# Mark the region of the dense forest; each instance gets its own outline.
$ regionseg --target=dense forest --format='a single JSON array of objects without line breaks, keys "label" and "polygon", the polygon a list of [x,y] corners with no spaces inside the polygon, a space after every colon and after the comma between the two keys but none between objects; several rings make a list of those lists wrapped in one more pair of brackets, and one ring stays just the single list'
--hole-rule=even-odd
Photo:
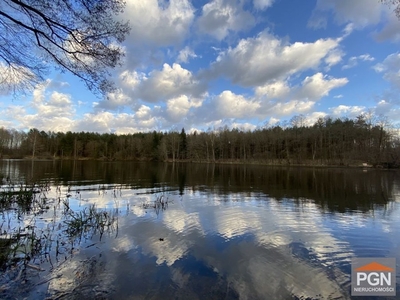
[{"label": "dense forest", "polygon": [[196,132],[186,133],[184,129],[179,132],[160,132],[136,133],[119,135],[107,133],[103,134],[88,132],[47,132],[32,129],[28,132],[0,128],[0,158],[26,158],[77,159],[163,161],[233,162],[248,162],[272,164],[355,165],[366,163],[376,166],[398,167],[400,163],[400,142],[399,135],[389,128],[383,118],[374,121],[363,114],[354,119],[333,119],[329,117],[318,119],[313,126],[305,126],[305,116],[297,116],[291,119],[290,126],[275,126],[249,131],[244,131],[237,129],[221,128],[204,132]]}]

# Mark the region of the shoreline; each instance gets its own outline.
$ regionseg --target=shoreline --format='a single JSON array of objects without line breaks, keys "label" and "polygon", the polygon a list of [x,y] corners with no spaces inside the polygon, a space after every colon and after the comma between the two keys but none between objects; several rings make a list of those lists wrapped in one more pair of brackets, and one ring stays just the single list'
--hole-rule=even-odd
[{"label": "shoreline", "polygon": [[75,159],[72,157],[34,157],[36,158],[29,157],[15,158],[3,156],[0,160],[12,160],[35,161],[88,161],[111,162],[135,162],[139,163],[148,162],[171,163],[190,163],[209,164],[232,165],[254,165],[280,167],[302,167],[325,168],[349,168],[372,169],[399,169],[400,166],[386,164],[378,164],[374,165],[367,162],[355,161],[351,161],[344,163],[326,162],[309,160],[305,160],[301,163],[295,162],[289,162],[285,159],[279,160],[273,159],[269,161],[265,160],[247,160],[243,161],[239,160],[217,160],[213,161],[209,160],[194,160],[186,159],[157,161],[151,160],[129,159],[121,160],[106,158],[94,158],[80,157]]}]

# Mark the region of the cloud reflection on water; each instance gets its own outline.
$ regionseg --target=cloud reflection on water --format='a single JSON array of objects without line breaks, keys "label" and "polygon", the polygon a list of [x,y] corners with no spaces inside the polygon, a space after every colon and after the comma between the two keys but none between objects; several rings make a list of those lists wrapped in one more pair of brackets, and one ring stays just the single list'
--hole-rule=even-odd
[{"label": "cloud reflection on water", "polygon": [[319,209],[309,203],[300,210],[296,207],[279,202],[272,198],[253,200],[257,195],[231,194],[231,201],[225,201],[219,195],[194,193],[180,202],[176,200],[165,211],[158,215],[150,210],[146,212],[136,203],[130,211],[132,215],[119,219],[119,236],[114,240],[106,241],[113,253],[108,253],[107,268],[112,277],[111,282],[115,289],[129,293],[130,286],[120,279],[128,274],[121,273],[121,264],[136,269],[135,276],[144,281],[154,281],[161,272],[165,272],[177,286],[167,291],[177,296],[178,290],[193,290],[193,282],[205,277],[197,272],[198,268],[208,270],[210,277],[219,278],[220,289],[226,289],[225,284],[236,292],[230,296],[244,299],[261,298],[268,294],[284,299],[292,295],[310,297],[321,295],[328,298],[343,297],[349,277],[333,266],[330,272],[323,268],[338,260],[347,260],[352,255],[348,245],[333,236],[328,228],[324,227]]},{"label": "cloud reflection on water", "polygon": [[[86,249],[87,243],[74,250],[76,254],[51,272],[50,291],[82,291],[82,282],[74,275],[83,273],[90,265],[96,274],[88,276],[86,283],[98,290],[100,286],[108,290],[108,295],[114,298],[167,296],[183,299],[225,298],[230,299],[263,299],[267,295],[277,299],[287,299],[293,295],[306,297],[345,298],[349,291],[349,270],[351,257],[369,254],[399,258],[400,248],[398,237],[395,233],[400,231],[399,203],[395,201],[365,210],[366,205],[359,209],[335,210],[335,201],[329,202],[329,198],[317,201],[311,196],[294,198],[295,190],[290,190],[291,196],[286,198],[284,190],[275,191],[276,197],[266,194],[263,187],[245,189],[231,190],[225,186],[167,187],[170,203],[165,211],[156,211],[143,203],[153,203],[162,187],[142,188],[123,186],[119,190],[111,187],[103,191],[98,185],[89,184],[74,188],[80,190],[79,194],[73,189],[68,203],[77,210],[94,203],[98,208],[118,211],[118,232],[103,236],[101,241],[97,235],[93,240],[95,245]],[[37,224],[44,224],[52,218],[49,212]],[[357,194],[354,203],[364,196]],[[398,191],[394,191],[393,198],[397,200]],[[68,187],[63,187],[62,199]]]}]

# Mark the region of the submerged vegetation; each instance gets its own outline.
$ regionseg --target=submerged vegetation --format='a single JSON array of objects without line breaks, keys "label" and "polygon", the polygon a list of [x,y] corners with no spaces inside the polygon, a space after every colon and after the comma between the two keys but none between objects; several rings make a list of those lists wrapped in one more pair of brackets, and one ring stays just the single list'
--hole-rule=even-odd
[{"label": "submerged vegetation", "polygon": [[[62,186],[56,186],[45,183],[34,184],[30,183],[13,183],[9,178],[3,179],[0,188],[0,298],[8,297],[15,292],[22,293],[24,289],[42,284],[33,281],[31,272],[47,274],[71,258],[83,246],[89,242],[96,242],[94,238],[98,237],[101,241],[103,234],[118,234],[118,210],[114,209],[106,210],[97,208],[95,204],[86,205],[72,208],[69,201],[76,201],[69,192],[62,194]],[[24,284],[22,289],[20,283]]]},{"label": "submerged vegetation", "polygon": [[75,212],[70,208],[65,200],[64,204],[66,208],[65,212],[66,218],[65,222],[67,226],[65,231],[69,237],[82,237],[82,235],[88,233],[92,234],[99,233],[101,238],[105,231],[116,231],[117,229],[116,215],[110,213],[106,211],[98,211],[95,204],[93,204],[88,207],[86,207],[82,210]]},{"label": "submerged vegetation", "polygon": [[186,133],[184,129],[180,132],[152,132],[117,135],[85,132],[47,132],[31,129],[28,133],[0,128],[0,157],[9,158],[21,158],[25,157],[38,158],[124,160],[153,161],[186,161],[209,162],[253,162],[271,164],[350,165],[364,163],[393,167],[400,166],[400,141],[398,132],[391,128],[385,118],[363,114],[354,119],[343,119],[321,118],[309,127],[304,116],[294,117],[290,123],[261,128],[251,131],[224,128],[210,129],[205,132],[196,132]]},{"label": "submerged vegetation", "polygon": [[154,201],[155,202],[144,202],[142,205],[144,209],[146,209],[153,208],[155,211],[157,215],[158,215],[160,211],[163,211],[167,209],[170,202],[169,198],[162,194],[163,195],[158,195]]},{"label": "submerged vegetation", "polygon": [[[232,255],[241,255],[243,264],[238,270],[254,259],[254,249],[273,258],[281,249],[285,259],[300,261],[302,273],[305,265],[317,266],[331,274],[331,268],[326,268],[325,261],[336,261],[337,256],[347,262],[353,253],[350,245],[337,255],[336,248],[327,249],[317,261],[312,241],[320,242],[320,232],[313,232],[315,226],[320,226],[321,218],[336,219],[346,228],[333,239],[331,230],[326,232],[327,240],[335,245],[343,244],[339,234],[348,232],[357,217],[363,220],[383,218],[386,222],[392,218],[398,193],[398,172],[351,168],[289,168],[231,164],[147,163],[128,162],[7,160],[0,161],[4,179],[0,189],[0,265],[0,299],[26,298],[57,299],[115,299],[147,297],[155,285],[154,295],[173,295],[178,291],[185,298],[198,292],[202,283],[205,290],[215,291],[216,281],[221,283],[222,291],[226,291],[226,283],[207,260],[209,256],[226,263],[229,277]],[[176,268],[185,276],[194,276],[183,288],[170,282]],[[276,239],[280,240],[281,233],[288,237],[287,247],[275,246]],[[271,260],[259,260],[259,268],[267,272]],[[194,261],[192,253],[206,253]],[[289,266],[284,275],[297,273]],[[251,236],[265,238],[262,244]],[[375,239],[371,238],[372,254],[375,248]],[[225,294],[219,293],[216,297],[223,298]],[[299,242],[299,237],[310,240]],[[305,294],[295,293],[299,298]]]},{"label": "submerged vegetation", "polygon": [[77,239],[89,238],[98,233],[102,236],[105,231],[115,231],[116,215],[106,211],[97,211],[95,204],[78,211],[73,211],[69,206],[67,197],[62,199],[60,195],[54,199],[47,198],[47,193],[50,188],[48,184],[10,184],[3,186],[0,195],[0,234],[0,268],[4,269],[21,263],[26,266],[31,260],[50,259],[54,256],[57,260],[60,254],[71,252]]},{"label": "submerged vegetation", "polygon": [[[0,188],[0,269],[3,273],[0,277],[0,299],[3,292],[17,287],[20,281],[29,270],[39,272],[50,271],[58,267],[74,255],[83,246],[90,247],[101,241],[103,236],[107,234],[117,237],[118,233],[118,197],[122,196],[121,187],[114,185],[107,186],[103,184],[94,189],[98,192],[99,197],[104,197],[110,190],[109,197],[115,202],[113,208],[107,209],[98,209],[95,203],[89,204],[83,197],[78,189],[74,197],[70,186],[64,187],[46,182],[32,183],[13,182],[8,178],[3,178]],[[142,205],[143,209],[153,208],[157,214],[168,207],[169,198],[163,195],[156,195],[156,200]]]},{"label": "submerged vegetation", "polygon": [[20,183],[15,185],[7,178],[7,184],[2,186],[0,193],[0,213],[1,217],[0,224],[0,268],[5,268],[21,261],[25,263],[29,262],[32,257],[40,253],[43,249],[41,243],[42,235],[36,229],[32,222],[24,223],[24,216],[29,214],[34,216],[42,213],[49,208],[45,194],[48,187],[44,185],[39,186],[34,184],[30,185]]}]

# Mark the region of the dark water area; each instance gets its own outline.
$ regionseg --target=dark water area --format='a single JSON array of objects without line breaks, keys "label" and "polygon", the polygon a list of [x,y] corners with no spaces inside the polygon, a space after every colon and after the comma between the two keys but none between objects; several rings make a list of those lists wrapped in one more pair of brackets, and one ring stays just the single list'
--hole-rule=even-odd
[{"label": "dark water area", "polygon": [[[51,187],[47,195],[48,201],[59,205],[39,213],[15,214],[15,209],[3,210],[0,221],[1,230],[33,224],[48,235],[60,237],[66,232],[58,229],[65,220],[61,213],[64,201],[74,211],[83,211],[94,203],[97,209],[109,212],[115,222],[111,231],[82,235],[70,242],[72,246],[55,254],[55,237],[51,241],[46,254],[39,259],[33,260],[25,271],[5,270],[0,278],[0,299],[79,299],[83,298],[114,299],[350,299],[350,287],[351,259],[355,257],[393,257],[397,259],[397,296],[400,300],[400,172],[386,170],[331,168],[294,168],[248,165],[180,164],[81,161],[22,161],[2,160],[0,164],[0,175],[13,181],[44,182]],[[157,199],[164,201],[162,207],[154,204]],[[383,299],[384,297],[365,297],[361,299]]]}]

